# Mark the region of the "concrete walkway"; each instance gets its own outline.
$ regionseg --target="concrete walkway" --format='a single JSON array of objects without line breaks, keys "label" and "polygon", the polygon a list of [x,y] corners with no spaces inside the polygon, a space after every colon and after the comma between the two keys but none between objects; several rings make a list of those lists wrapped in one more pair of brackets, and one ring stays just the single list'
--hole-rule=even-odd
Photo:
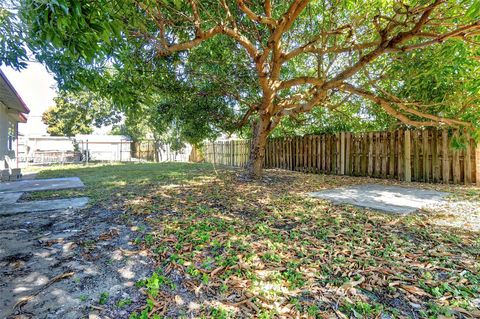
[{"label": "concrete walkway", "polygon": [[66,178],[39,179],[37,179],[8,182],[0,183],[0,193],[17,192],[29,192],[36,191],[55,190],[75,188],[83,188],[84,186],[83,182],[77,177],[70,177]]},{"label": "concrete walkway", "polygon": [[310,193],[310,196],[328,200],[336,204],[350,204],[356,206],[382,211],[394,213],[405,214],[411,213],[419,209],[435,206],[443,203],[445,197],[448,193],[431,190],[374,184],[365,184],[326,190],[324,191]]},{"label": "concrete walkway", "polygon": [[19,200],[23,193],[21,192],[15,193],[11,192],[13,193],[0,193],[0,207],[4,206],[3,205],[16,203]]},{"label": "concrete walkway", "polygon": [[45,200],[22,202],[18,202],[24,192],[55,190],[78,188],[84,187],[83,182],[77,177],[71,177],[69,178],[40,179],[18,181],[12,182],[0,183],[0,216],[7,216],[22,213],[28,213],[53,210],[82,208],[86,206],[88,202],[88,197],[73,198],[49,200]]},{"label": "concrete walkway", "polygon": [[52,200],[47,200],[31,201],[0,205],[0,216],[6,216],[20,213],[24,213],[29,212],[29,213],[36,212],[52,210],[65,209],[69,208],[72,209],[81,208],[86,206],[88,202],[88,197],[79,197],[77,198],[58,199]]}]

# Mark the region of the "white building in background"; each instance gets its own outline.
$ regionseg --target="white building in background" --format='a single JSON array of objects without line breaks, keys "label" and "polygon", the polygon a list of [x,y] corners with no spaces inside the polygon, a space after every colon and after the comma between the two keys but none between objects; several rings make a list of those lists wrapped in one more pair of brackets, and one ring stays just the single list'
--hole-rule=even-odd
[{"label": "white building in background", "polygon": [[106,161],[131,161],[131,139],[128,137],[120,135],[76,135],[75,140],[79,149],[84,151],[88,151],[91,160]]},{"label": "white building in background", "polygon": [[30,136],[22,136],[19,141],[19,155],[21,163],[30,164],[42,164],[72,162],[78,162],[86,159],[87,154],[90,161],[131,161],[131,141],[128,137],[117,135],[77,135],[74,137],[64,137],[41,135],[32,135]]},{"label": "white building in background", "polygon": [[1,170],[0,180],[6,180],[11,179],[10,176],[20,176],[19,171],[12,172],[13,169],[18,167],[17,156],[18,122],[25,123],[27,120],[25,114],[28,114],[30,111],[16,91],[3,72],[0,69],[0,169]]}]

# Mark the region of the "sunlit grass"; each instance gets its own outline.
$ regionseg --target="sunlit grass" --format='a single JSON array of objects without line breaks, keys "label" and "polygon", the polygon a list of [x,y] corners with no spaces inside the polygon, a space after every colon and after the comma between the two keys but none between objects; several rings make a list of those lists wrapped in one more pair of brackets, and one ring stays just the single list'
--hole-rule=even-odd
[{"label": "sunlit grass", "polygon": [[162,164],[150,163],[126,163],[98,164],[93,163],[89,164],[56,165],[44,167],[31,167],[24,171],[29,172],[37,173],[37,178],[78,177],[84,182],[87,188],[83,189],[34,192],[25,195],[24,198],[29,200],[36,199],[59,198],[82,196],[90,196],[92,204],[102,204],[109,205],[115,202],[115,197],[121,197],[132,198],[139,194],[146,192],[150,192],[156,185],[170,185],[195,182],[201,177],[208,179],[208,175],[211,165],[205,164],[175,163],[166,163]]}]

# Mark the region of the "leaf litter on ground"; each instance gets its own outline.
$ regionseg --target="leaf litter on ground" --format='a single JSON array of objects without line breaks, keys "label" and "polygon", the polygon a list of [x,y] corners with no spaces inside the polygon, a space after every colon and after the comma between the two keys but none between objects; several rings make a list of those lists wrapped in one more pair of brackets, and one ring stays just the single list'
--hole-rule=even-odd
[{"label": "leaf litter on ground", "polygon": [[[176,186],[161,187],[124,204],[132,213],[148,215],[153,230],[150,239],[144,237],[144,244],[156,259],[160,281],[148,279],[140,284],[150,300],[140,313],[163,318],[183,316],[221,318],[421,318],[480,318],[479,304],[480,292],[479,258],[480,244],[478,233],[438,226],[431,223],[421,215],[397,216],[345,206],[334,206],[324,201],[307,197],[306,193],[316,190],[372,181],[368,179],[312,175],[276,170],[267,172],[267,178],[259,182],[245,182],[238,178],[239,172],[234,170],[222,170],[214,178],[193,180]],[[387,184],[392,181],[376,181]]]}]

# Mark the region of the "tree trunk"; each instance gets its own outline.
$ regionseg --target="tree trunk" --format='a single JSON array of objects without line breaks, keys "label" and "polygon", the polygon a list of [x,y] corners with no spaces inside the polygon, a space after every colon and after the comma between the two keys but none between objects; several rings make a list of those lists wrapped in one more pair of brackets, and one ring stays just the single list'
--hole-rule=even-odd
[{"label": "tree trunk", "polygon": [[267,141],[268,136],[271,130],[270,125],[270,117],[264,117],[254,122],[253,127],[253,134],[250,151],[250,156],[249,161],[247,165],[247,176],[252,179],[257,179],[261,178],[264,161],[265,153],[265,149]]}]

